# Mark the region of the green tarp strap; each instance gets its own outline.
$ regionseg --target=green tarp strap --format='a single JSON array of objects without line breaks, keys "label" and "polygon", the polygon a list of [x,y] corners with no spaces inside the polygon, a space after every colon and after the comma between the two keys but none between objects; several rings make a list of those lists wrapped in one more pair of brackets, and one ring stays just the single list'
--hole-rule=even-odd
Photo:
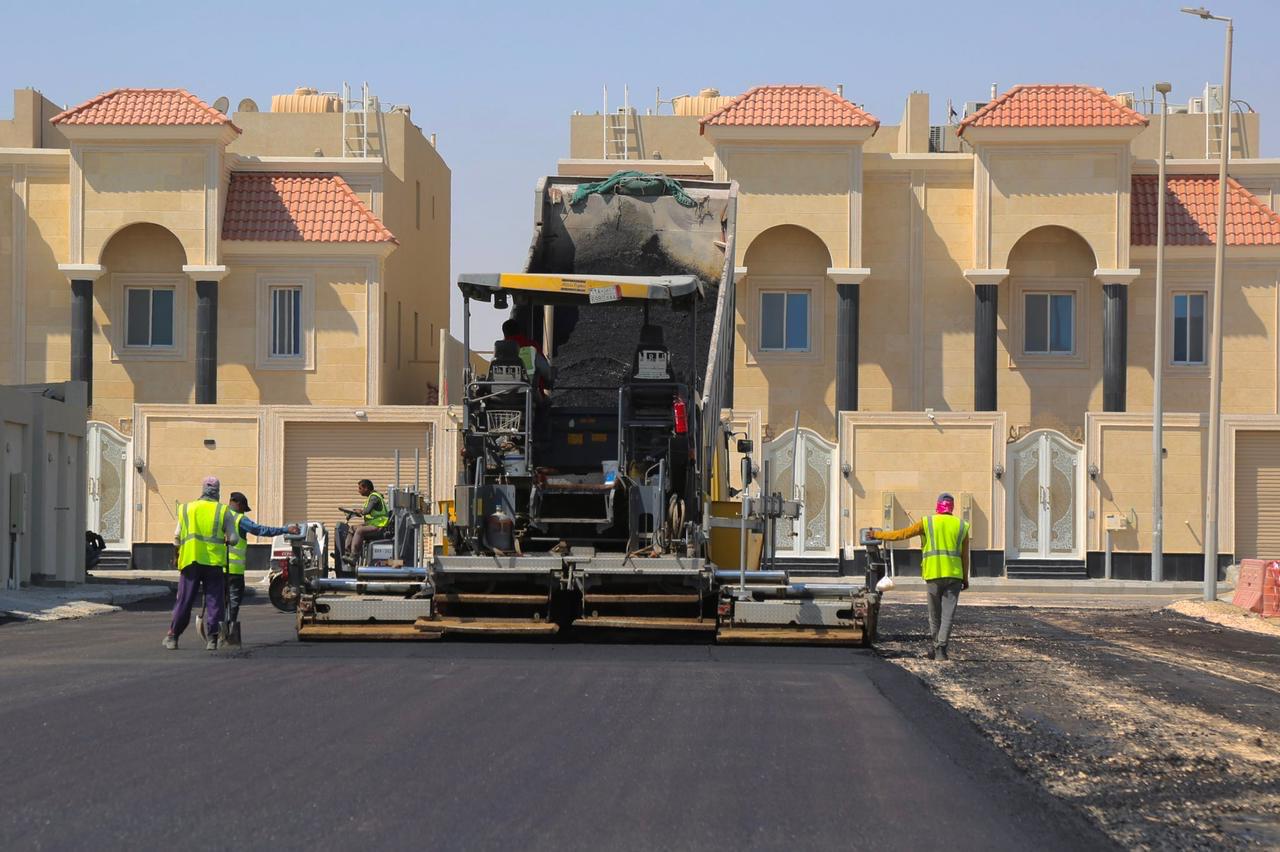
[{"label": "green tarp strap", "polygon": [[611,193],[636,196],[657,196],[670,195],[683,207],[695,207],[699,204],[685,192],[679,182],[664,175],[633,171],[621,171],[602,181],[579,185],[572,198],[570,204],[577,205],[592,194],[604,194]]}]

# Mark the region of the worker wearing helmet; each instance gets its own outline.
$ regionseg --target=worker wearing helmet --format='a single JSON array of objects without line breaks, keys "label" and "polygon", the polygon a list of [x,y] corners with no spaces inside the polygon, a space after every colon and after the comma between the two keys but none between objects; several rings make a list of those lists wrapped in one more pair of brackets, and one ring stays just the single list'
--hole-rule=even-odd
[{"label": "worker wearing helmet", "polygon": [[927,582],[930,632],[932,643],[930,653],[933,660],[949,660],[947,647],[960,591],[969,588],[969,545],[970,523],[954,516],[954,496],[944,491],[937,498],[934,514],[926,516],[909,527],[890,531],[874,530],[870,535],[884,541],[900,541],[920,536],[922,540],[922,576]]}]

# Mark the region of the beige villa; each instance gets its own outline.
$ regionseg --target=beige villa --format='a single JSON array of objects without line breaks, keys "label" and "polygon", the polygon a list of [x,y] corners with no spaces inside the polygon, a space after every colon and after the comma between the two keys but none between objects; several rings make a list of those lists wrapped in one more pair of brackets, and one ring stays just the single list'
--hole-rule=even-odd
[{"label": "beige villa", "polygon": [[[1222,114],[1213,107],[1214,86],[1170,117],[1165,352],[1153,353],[1157,130],[1150,106],[1086,85],[1018,85],[943,125],[931,125],[928,95],[909,94],[900,124],[888,126],[837,92],[818,86],[759,86],[735,98],[711,90],[673,100],[670,114],[640,114],[634,109],[570,117],[570,155],[558,164],[562,174],[607,174],[621,167],[738,182],[737,322],[732,419],[759,437],[766,457],[798,483],[805,502],[800,530],[779,540],[780,552],[814,564],[833,560],[863,526],[903,526],[930,510],[937,492],[951,490],[974,527],[975,569],[980,575],[1101,577],[1109,538],[1115,577],[1147,577],[1150,565],[1153,357],[1165,360],[1165,579],[1201,578],[1210,298]],[[1280,555],[1280,528],[1269,522],[1280,512],[1280,290],[1280,160],[1258,159],[1258,115],[1236,115],[1227,225],[1220,559]]]},{"label": "beige villa", "polygon": [[174,502],[189,499],[201,476],[216,472],[229,489],[244,491],[263,520],[328,513],[350,496],[358,475],[389,480],[392,451],[429,453],[442,349],[449,322],[450,170],[405,107],[384,106],[366,89],[356,93],[304,90],[274,97],[269,112],[245,98],[234,113],[221,97],[211,105],[183,89],[115,89],[64,110],[31,88],[15,91],[13,117],[0,126],[0,386],[82,380],[89,395],[88,524],[116,547],[167,542],[172,535]]}]

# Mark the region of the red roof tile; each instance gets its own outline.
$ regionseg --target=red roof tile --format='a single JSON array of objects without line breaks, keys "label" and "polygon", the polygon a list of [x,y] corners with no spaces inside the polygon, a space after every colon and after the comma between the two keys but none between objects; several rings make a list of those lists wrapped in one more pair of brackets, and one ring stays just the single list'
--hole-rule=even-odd
[{"label": "red roof tile", "polygon": [[[1217,222],[1218,180],[1216,175],[1174,175],[1166,178],[1166,244],[1170,246],[1209,246],[1215,244]],[[1232,178],[1228,177],[1226,234],[1228,246],[1280,245],[1280,217],[1252,193]],[[1157,241],[1158,185],[1156,175],[1135,175],[1132,179],[1131,212],[1131,244],[1143,246],[1155,246]]]},{"label": "red roof tile", "polygon": [[342,177],[333,174],[236,172],[232,174],[226,202],[222,231],[222,239],[248,241],[397,243],[395,237],[361,200]]},{"label": "red roof tile", "polygon": [[1119,103],[1101,88],[1075,84],[1033,84],[1015,86],[960,122],[958,133],[962,134],[967,127],[1099,127],[1145,126],[1149,119]]},{"label": "red roof tile", "polygon": [[226,115],[210,106],[199,98],[184,89],[159,89],[121,88],[104,93],[77,106],[60,113],[51,120],[52,124],[73,125],[182,125],[228,125],[240,132]]},{"label": "red roof tile", "polygon": [[729,104],[700,120],[700,133],[707,125],[722,126],[865,127],[879,128],[879,120],[834,92],[818,85],[769,85],[752,88]]}]

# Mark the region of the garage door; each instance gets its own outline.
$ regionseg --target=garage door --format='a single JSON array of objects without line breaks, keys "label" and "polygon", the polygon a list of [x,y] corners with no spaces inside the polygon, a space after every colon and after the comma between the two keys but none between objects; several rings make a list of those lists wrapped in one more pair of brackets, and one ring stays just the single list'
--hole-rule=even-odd
[{"label": "garage door", "polygon": [[285,467],[283,479],[283,503],[285,520],[321,521],[331,526],[345,519],[337,506],[359,506],[362,502],[356,487],[358,479],[369,478],[382,493],[395,481],[395,451],[399,449],[401,460],[400,472],[402,484],[411,485],[415,482],[414,449],[419,450],[421,483],[425,491],[430,488],[430,426],[426,424],[376,423],[339,424],[297,423],[285,426]]},{"label": "garage door", "polygon": [[1235,526],[1235,558],[1280,558],[1280,431],[1243,431],[1236,434],[1235,490],[1234,516]]}]

